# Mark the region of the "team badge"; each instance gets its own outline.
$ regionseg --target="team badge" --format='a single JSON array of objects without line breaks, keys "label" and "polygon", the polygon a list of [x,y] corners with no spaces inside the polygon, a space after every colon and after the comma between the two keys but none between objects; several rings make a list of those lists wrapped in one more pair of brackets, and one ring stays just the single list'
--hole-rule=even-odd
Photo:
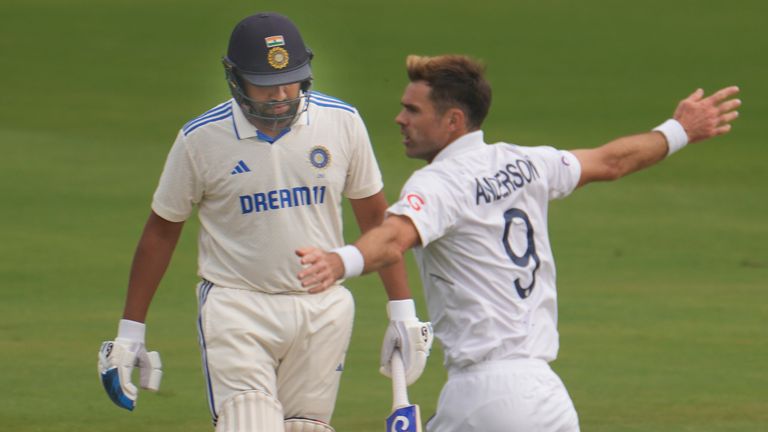
[{"label": "team badge", "polygon": [[285,68],[288,64],[289,60],[289,55],[288,51],[281,47],[277,46],[270,49],[268,53],[268,61],[271,66],[276,69],[281,69]]},{"label": "team badge", "polygon": [[309,158],[310,162],[314,167],[319,169],[326,168],[329,164],[331,159],[330,154],[327,148],[323,146],[314,146],[310,151]]},{"label": "team badge", "polygon": [[275,35],[277,36],[272,36],[265,38],[265,42],[268,49],[269,48],[286,45],[285,44],[284,39],[282,35]]}]

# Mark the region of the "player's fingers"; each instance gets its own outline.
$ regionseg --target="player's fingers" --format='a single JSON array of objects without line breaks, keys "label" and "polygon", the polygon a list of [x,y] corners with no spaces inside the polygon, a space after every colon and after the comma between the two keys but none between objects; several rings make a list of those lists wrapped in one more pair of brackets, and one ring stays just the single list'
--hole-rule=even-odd
[{"label": "player's fingers", "polygon": [[308,266],[300,271],[297,276],[298,276],[300,280],[304,280],[309,278],[316,274],[320,271],[320,266],[313,262],[314,263],[308,263]]},{"label": "player's fingers", "polygon": [[708,98],[717,104],[737,94],[740,90],[738,86],[730,86],[719,90],[713,94]]},{"label": "player's fingers", "polygon": [[704,91],[702,88],[698,88],[685,99],[694,101],[699,100],[703,97],[704,93]]},{"label": "player's fingers", "polygon": [[732,111],[722,115],[720,118],[720,125],[723,125],[731,122],[736,119],[739,115],[738,111]]},{"label": "player's fingers", "polygon": [[326,289],[332,285],[334,281],[330,277],[319,281],[316,285],[313,286],[307,291],[311,294],[316,294],[326,290]]},{"label": "player's fingers", "polygon": [[318,283],[321,278],[320,273],[317,272],[317,269],[311,268],[301,272],[304,274],[300,274],[300,280],[303,287],[309,287],[313,286]]},{"label": "player's fingers", "polygon": [[313,260],[312,256],[315,249],[313,248],[300,248],[296,250],[295,249],[295,254],[301,258],[300,262],[303,264],[306,264]]},{"label": "player's fingers", "polygon": [[732,126],[729,124],[725,124],[721,126],[720,126],[715,129],[715,135],[722,135],[727,133],[731,130]]},{"label": "player's fingers", "polygon": [[299,278],[305,287],[333,277],[333,274],[331,265],[327,259],[321,259],[326,255],[320,250],[313,252],[305,258],[313,259],[311,265],[299,272]]},{"label": "player's fingers", "polygon": [[308,249],[303,249],[304,253],[301,257],[300,263],[303,265],[310,265],[314,264],[319,261],[323,254],[318,250],[314,248],[306,248]]},{"label": "player's fingers", "polygon": [[321,267],[316,264],[313,264],[308,267],[300,271],[298,275],[299,279],[302,283],[311,281],[309,280],[315,277],[321,271]]},{"label": "player's fingers", "polygon": [[310,273],[311,269],[309,268],[308,268],[300,271],[297,275],[298,279],[302,282],[303,285],[305,279],[312,273]]},{"label": "player's fingers", "polygon": [[330,286],[324,283],[319,285],[318,285],[308,290],[309,293],[312,294],[316,294],[324,291]]},{"label": "player's fingers", "polygon": [[316,283],[311,283],[313,284],[303,285],[304,289],[305,287],[309,293],[313,293],[317,291],[318,289],[318,284]]},{"label": "player's fingers", "polygon": [[741,106],[741,100],[739,99],[732,99],[723,102],[718,107],[720,112],[723,113],[734,110],[735,109]]}]

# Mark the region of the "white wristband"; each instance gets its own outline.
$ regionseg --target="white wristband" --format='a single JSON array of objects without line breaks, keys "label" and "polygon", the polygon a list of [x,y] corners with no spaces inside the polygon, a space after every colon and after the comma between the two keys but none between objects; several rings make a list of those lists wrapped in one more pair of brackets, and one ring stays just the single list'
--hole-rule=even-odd
[{"label": "white wristband", "polygon": [[406,299],[404,300],[390,300],[387,305],[387,311],[390,320],[396,321],[417,320],[414,299]]},{"label": "white wristband", "polygon": [[145,344],[145,324],[143,323],[125,319],[121,319],[119,323],[118,332],[117,337],[123,339],[142,344]]},{"label": "white wristband", "polygon": [[358,276],[362,274],[364,267],[364,258],[359,250],[354,245],[347,245],[330,251],[339,255],[344,265],[344,274],[343,278],[347,279],[348,278]]},{"label": "white wristband", "polygon": [[668,146],[667,157],[681,149],[688,143],[688,136],[682,125],[676,119],[669,119],[652,130],[660,132],[665,136]]}]

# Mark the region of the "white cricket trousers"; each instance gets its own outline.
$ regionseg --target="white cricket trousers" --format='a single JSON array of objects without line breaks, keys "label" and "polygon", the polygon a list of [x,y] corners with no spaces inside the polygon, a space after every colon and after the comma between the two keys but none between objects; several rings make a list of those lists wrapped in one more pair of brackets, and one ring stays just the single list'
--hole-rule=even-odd
[{"label": "white cricket trousers", "polygon": [[329,423],[333,412],[346,353],[351,335],[355,305],[351,293],[343,286],[336,286],[318,294],[269,294],[248,290],[218,287],[204,280],[198,286],[199,313],[198,322],[199,337],[210,410],[215,425],[222,402],[244,391],[259,390],[277,399],[282,408],[284,418],[301,417]]},{"label": "white cricket trousers", "polygon": [[436,414],[426,425],[427,432],[579,432],[578,417],[570,397],[560,379],[545,361],[536,359],[516,359],[512,360],[484,362],[458,370],[449,371],[449,377],[441,392]]}]

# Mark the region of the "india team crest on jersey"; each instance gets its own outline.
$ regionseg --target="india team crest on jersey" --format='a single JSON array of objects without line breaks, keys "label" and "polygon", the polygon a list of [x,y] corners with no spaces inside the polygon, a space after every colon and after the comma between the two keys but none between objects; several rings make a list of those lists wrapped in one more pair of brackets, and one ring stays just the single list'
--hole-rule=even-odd
[{"label": "india team crest on jersey", "polygon": [[327,168],[331,161],[331,157],[329,151],[326,147],[322,146],[314,146],[310,151],[309,156],[309,160],[313,167],[320,169]]}]

